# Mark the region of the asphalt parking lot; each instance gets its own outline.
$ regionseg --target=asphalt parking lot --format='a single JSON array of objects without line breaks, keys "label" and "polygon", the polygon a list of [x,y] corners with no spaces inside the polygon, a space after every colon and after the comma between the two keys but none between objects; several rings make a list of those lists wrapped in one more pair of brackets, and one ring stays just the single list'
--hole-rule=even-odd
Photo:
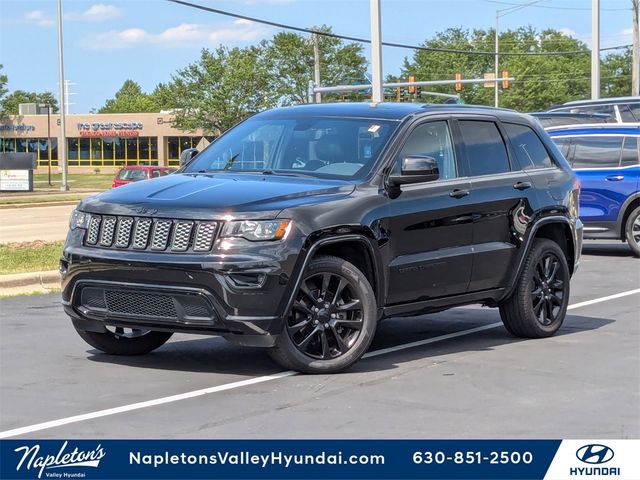
[{"label": "asphalt parking lot", "polygon": [[12,436],[39,438],[546,438],[639,438],[640,430],[640,263],[625,245],[587,241],[580,269],[572,281],[571,309],[558,336],[541,340],[522,340],[511,337],[501,325],[497,310],[472,306],[415,318],[385,320],[380,326],[369,356],[345,374],[309,376],[283,372],[262,350],[234,347],[219,338],[176,335],[160,349],[144,357],[114,357],[98,353],[79,339],[62,311],[57,294],[0,299],[0,373],[3,382],[0,397],[0,438]]}]

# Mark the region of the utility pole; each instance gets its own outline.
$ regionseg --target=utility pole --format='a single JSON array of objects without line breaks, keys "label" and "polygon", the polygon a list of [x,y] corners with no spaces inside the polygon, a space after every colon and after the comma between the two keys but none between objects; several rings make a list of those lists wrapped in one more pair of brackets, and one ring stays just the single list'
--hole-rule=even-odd
[{"label": "utility pole", "polygon": [[371,39],[371,55],[372,77],[372,102],[383,102],[382,72],[382,55],[381,32],[380,0],[370,0],[370,17]]},{"label": "utility pole", "polygon": [[66,103],[65,92],[64,69],[63,54],[62,19],[62,9],[61,0],[57,0],[58,40],[59,87],[60,101],[60,128],[58,140],[58,158],[62,166],[62,183],[60,189],[62,191],[69,191],[68,185],[67,170],[68,167],[67,162],[66,127],[65,122],[65,107]]},{"label": "utility pole", "polygon": [[[319,42],[319,38],[318,34],[314,32],[312,35],[312,39],[314,55],[314,82],[315,86],[319,87],[321,86],[320,71],[320,61]],[[321,103],[322,99],[322,96],[320,92],[315,92],[315,103]]]},{"label": "utility pole", "polygon": [[496,15],[495,38],[495,49],[494,70],[495,78],[494,87],[494,105],[496,108],[499,107],[499,88],[497,80],[499,76],[499,21],[500,11],[496,9]]},{"label": "utility pole", "polygon": [[639,24],[640,20],[639,15],[639,0],[632,0],[632,37],[633,35],[632,44],[632,86],[631,93],[634,97],[640,95],[640,39]]},{"label": "utility pole", "polygon": [[600,0],[592,0],[592,41],[591,64],[591,99],[600,99]]}]

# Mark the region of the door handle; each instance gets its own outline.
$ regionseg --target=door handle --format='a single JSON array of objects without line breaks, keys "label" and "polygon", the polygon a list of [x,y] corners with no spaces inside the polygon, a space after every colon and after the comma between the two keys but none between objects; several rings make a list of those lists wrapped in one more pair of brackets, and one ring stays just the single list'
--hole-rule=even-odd
[{"label": "door handle", "polygon": [[624,179],[624,176],[622,175],[609,175],[611,176],[607,176],[606,179],[608,181],[620,181]]},{"label": "door handle", "polygon": [[449,193],[449,196],[458,199],[466,196],[470,194],[470,191],[466,189],[455,189]]},{"label": "door handle", "polygon": [[530,182],[517,182],[517,183],[513,185],[513,188],[521,191],[532,187],[532,183]]}]

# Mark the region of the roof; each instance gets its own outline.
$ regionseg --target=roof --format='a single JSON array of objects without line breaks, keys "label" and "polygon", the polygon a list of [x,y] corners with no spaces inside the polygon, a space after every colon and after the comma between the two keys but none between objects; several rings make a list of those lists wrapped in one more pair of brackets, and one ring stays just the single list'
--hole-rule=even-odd
[{"label": "roof", "polygon": [[[561,105],[562,106],[589,105],[590,104],[602,104],[621,103],[636,102],[640,102],[640,96],[626,96],[624,97],[616,97],[596,99],[591,99],[579,100],[567,102]],[[554,108],[559,107],[557,104]]]},{"label": "roof", "polygon": [[431,112],[446,113],[454,113],[463,110],[467,113],[482,113],[486,114],[515,113],[511,110],[483,106],[467,105],[445,104],[411,103],[400,103],[388,102],[376,103],[354,102],[306,104],[272,109],[259,113],[254,117],[267,118],[284,118],[292,115],[299,116],[335,116],[359,118],[371,118],[393,120],[401,120],[415,114]]},{"label": "roof", "polygon": [[640,135],[640,123],[600,123],[596,124],[565,125],[561,126],[550,127],[545,130],[552,136],[555,135],[577,135],[600,134],[627,134]]}]

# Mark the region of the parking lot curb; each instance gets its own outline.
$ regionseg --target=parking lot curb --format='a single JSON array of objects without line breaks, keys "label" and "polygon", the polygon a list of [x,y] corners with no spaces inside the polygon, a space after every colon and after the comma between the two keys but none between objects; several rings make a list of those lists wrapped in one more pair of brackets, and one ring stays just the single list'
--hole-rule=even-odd
[{"label": "parking lot curb", "polygon": [[76,205],[78,204],[80,200],[76,201],[69,201],[51,202],[29,203],[7,204],[0,204],[0,209],[26,208],[47,207],[59,206]]},{"label": "parking lot curb", "polygon": [[4,275],[0,275],[0,289],[20,287],[32,287],[36,289],[44,287],[60,287],[60,274],[58,270],[52,270],[50,271],[42,271]]}]

